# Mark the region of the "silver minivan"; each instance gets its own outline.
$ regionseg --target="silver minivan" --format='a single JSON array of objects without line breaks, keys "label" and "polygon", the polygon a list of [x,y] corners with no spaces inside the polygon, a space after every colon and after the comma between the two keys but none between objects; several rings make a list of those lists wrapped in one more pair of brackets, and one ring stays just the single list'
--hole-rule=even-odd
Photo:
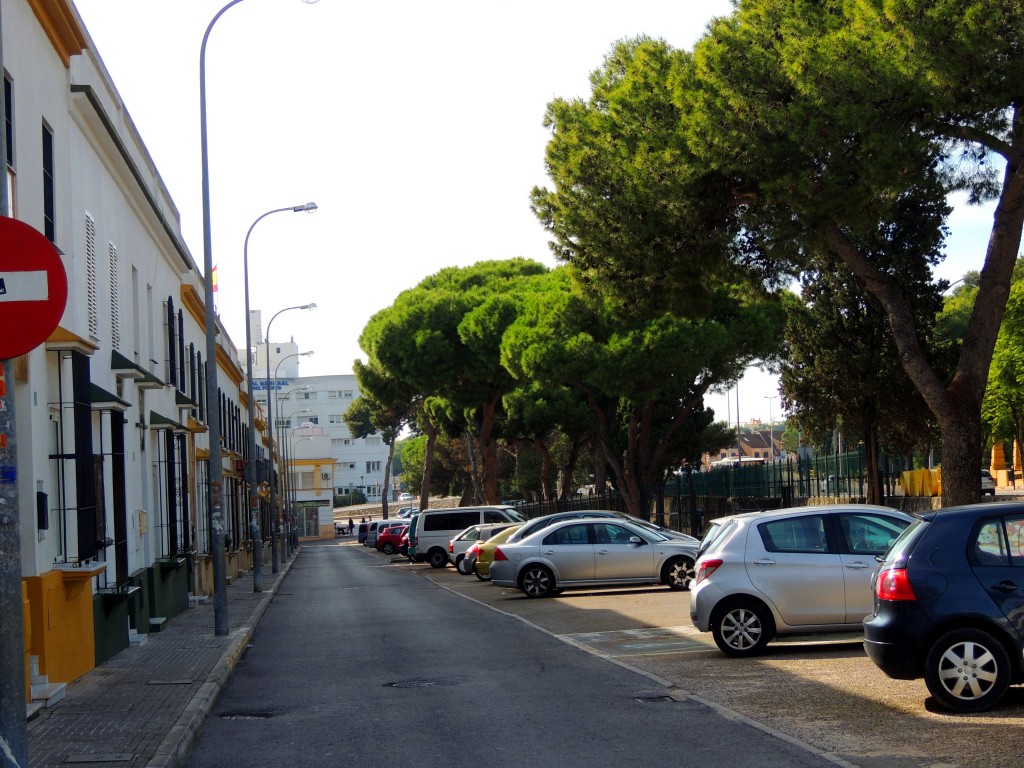
[{"label": "silver minivan", "polygon": [[887,507],[846,504],[738,514],[715,521],[714,532],[706,537],[695,567],[696,575],[690,594],[690,615],[696,629],[712,633],[718,648],[731,657],[759,655],[773,638],[787,635],[858,631],[873,608],[871,576],[876,563],[875,556],[883,554],[913,518],[902,512]]}]

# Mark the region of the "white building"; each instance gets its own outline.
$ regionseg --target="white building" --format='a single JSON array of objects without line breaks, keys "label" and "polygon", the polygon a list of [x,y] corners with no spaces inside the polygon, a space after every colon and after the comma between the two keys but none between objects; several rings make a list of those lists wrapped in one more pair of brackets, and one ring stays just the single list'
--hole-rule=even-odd
[{"label": "white building", "polygon": [[[285,445],[286,441],[308,433],[298,432],[306,425],[322,428],[333,463],[331,482],[336,496],[360,489],[371,502],[381,501],[385,496],[384,477],[389,448],[379,434],[357,439],[350,433],[343,417],[350,405],[360,395],[355,375],[347,374],[304,377],[296,376],[286,377],[282,374],[279,378],[270,380],[270,389],[277,394],[271,406],[276,429],[282,430],[278,437],[279,444]],[[254,384],[261,384],[253,390],[256,401],[266,408],[266,384],[254,370]],[[288,345],[271,343],[271,361],[275,366],[273,349],[288,350]],[[387,498],[394,501],[397,497],[397,490],[393,487]],[[313,446],[302,446],[306,454]]]},{"label": "white building", "polygon": [[[1,482],[16,484],[22,583],[26,622],[26,666],[50,683],[69,682],[128,646],[132,634],[144,634],[187,608],[190,593],[212,593],[212,562],[207,510],[208,424],[216,417],[222,429],[223,501],[228,574],[235,577],[251,565],[247,496],[241,474],[248,453],[244,374],[230,339],[221,327],[215,360],[206,360],[204,280],[181,234],[178,212],[70,0],[2,0],[3,136],[8,215],[34,228],[55,246],[68,278],[67,304],[57,327],[42,345],[8,363],[14,374],[4,382],[13,420],[15,453],[0,439]],[[206,403],[204,382],[209,375],[218,379],[218,403]],[[266,455],[267,441],[260,434],[256,459]],[[264,532],[268,530],[269,508],[263,500]]]}]

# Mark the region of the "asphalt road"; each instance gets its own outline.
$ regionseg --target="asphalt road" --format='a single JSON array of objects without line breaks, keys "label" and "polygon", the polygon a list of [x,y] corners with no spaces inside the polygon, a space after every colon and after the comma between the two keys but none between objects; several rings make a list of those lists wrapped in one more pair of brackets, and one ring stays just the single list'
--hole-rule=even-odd
[{"label": "asphalt road", "polygon": [[[573,633],[547,628],[468,598],[441,581],[502,599],[501,590],[455,574],[453,569],[431,573],[428,566],[406,564],[342,541],[302,549],[187,758],[186,766],[327,766],[464,765],[482,768],[512,765],[569,768],[621,765],[632,766],[727,765],[732,768],[817,767],[836,764],[805,746],[695,699],[660,677],[614,662],[612,654],[594,651],[584,638],[613,624],[614,606],[584,613],[575,598],[533,602],[506,596],[507,604],[567,614]],[[673,592],[676,607],[684,598]]]}]

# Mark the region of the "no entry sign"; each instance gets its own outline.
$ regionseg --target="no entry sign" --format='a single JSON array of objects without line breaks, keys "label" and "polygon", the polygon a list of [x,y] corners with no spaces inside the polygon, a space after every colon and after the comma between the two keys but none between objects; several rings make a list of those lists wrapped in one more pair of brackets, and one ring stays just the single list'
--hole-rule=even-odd
[{"label": "no entry sign", "polygon": [[56,247],[34,228],[16,219],[0,216],[0,359],[12,358],[30,351],[46,340],[60,322],[67,301],[67,277]]}]

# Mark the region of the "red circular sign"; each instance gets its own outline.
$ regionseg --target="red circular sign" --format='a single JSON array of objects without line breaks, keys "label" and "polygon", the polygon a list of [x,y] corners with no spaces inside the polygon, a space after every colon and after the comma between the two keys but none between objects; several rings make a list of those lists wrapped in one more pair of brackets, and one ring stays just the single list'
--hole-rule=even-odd
[{"label": "red circular sign", "polygon": [[56,247],[34,228],[16,219],[0,216],[0,359],[8,359],[27,353],[45,341],[61,321],[67,299],[67,277]]}]

